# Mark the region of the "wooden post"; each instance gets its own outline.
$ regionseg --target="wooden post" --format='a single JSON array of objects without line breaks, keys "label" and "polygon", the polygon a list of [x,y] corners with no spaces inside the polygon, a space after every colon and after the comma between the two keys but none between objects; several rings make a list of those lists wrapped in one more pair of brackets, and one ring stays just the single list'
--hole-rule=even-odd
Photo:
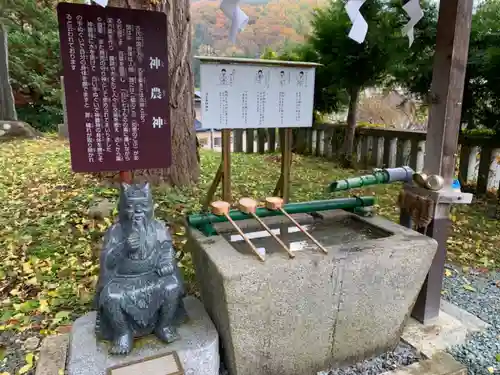
[{"label": "wooden post", "polygon": [[222,129],[222,160],[223,164],[222,181],[222,192],[223,200],[227,202],[231,202],[231,159],[231,129]]},{"label": "wooden post", "polygon": [[278,195],[282,197],[284,202],[288,204],[290,193],[290,173],[292,158],[292,154],[291,150],[292,144],[292,128],[285,128],[283,132],[281,150],[281,174],[275,189],[273,195],[277,196]]},{"label": "wooden post", "polygon": [[282,197],[285,203],[289,203],[290,189],[290,171],[292,159],[291,145],[292,141],[292,129],[290,128],[285,129],[284,144],[284,150],[282,156],[282,172],[283,178],[282,193]]},{"label": "wooden post", "polygon": [[124,182],[128,184],[131,184],[132,182],[132,176],[131,171],[120,171],[120,182]]},{"label": "wooden post", "polygon": [[221,146],[222,150],[222,159],[213,181],[209,189],[203,208],[207,210],[212,202],[213,197],[222,179],[222,190],[223,200],[230,203],[231,201],[231,159],[230,161],[231,153],[231,129],[223,129],[222,132]]},{"label": "wooden post", "polygon": [[[230,203],[232,198],[231,187],[231,129],[222,129],[222,160],[220,165],[209,190],[204,205],[204,210],[209,207],[219,183],[222,181],[222,192],[223,200]],[[286,204],[289,200],[291,159],[292,155],[291,151],[292,135],[292,129],[287,127],[284,131],[282,151],[281,170],[281,174],[273,195],[278,195],[278,191]]]},{"label": "wooden post", "polygon": [[[457,151],[464,82],[467,63],[473,0],[449,0],[440,2],[436,44],[431,91],[432,104],[429,115],[428,128],[426,140],[426,153],[424,163],[424,171],[427,175],[434,174],[440,175],[444,178],[445,186],[443,190],[450,189],[454,177],[455,167],[455,155]],[[439,316],[442,285],[446,255],[446,244],[450,222],[449,218],[450,204],[437,203],[433,219],[427,230],[427,235],[437,240],[438,248],[430,269],[412,312],[413,317],[426,325]],[[408,215],[402,211],[401,224],[409,224]]]},{"label": "wooden post", "polygon": [[440,174],[445,180],[445,186],[451,185],[455,169],[455,155],[457,151],[464,83],[467,62],[473,0],[451,0],[440,3],[439,16],[431,93],[433,102],[429,115],[429,123],[426,140],[426,153],[424,169],[427,174]]},{"label": "wooden post", "polygon": [[64,76],[60,76],[61,84],[61,102],[63,110],[63,123],[65,128],[66,134],[69,138],[68,128],[67,109],[66,102],[65,93]]}]

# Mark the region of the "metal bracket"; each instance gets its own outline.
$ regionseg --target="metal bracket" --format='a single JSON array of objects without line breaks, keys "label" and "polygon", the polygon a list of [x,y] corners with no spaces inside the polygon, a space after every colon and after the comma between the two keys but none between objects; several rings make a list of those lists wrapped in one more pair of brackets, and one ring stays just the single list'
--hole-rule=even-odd
[{"label": "metal bracket", "polygon": [[373,206],[367,206],[369,207],[364,206],[366,207],[358,207],[354,208],[353,213],[359,216],[364,217],[372,217],[374,214],[374,210]]},{"label": "metal bracket", "polygon": [[404,185],[404,190],[420,196],[429,198],[433,200],[436,204],[468,204],[472,203],[473,194],[469,193],[465,193],[458,191],[453,190],[450,188],[444,188],[440,190],[436,191],[429,190],[415,185],[408,183]]}]

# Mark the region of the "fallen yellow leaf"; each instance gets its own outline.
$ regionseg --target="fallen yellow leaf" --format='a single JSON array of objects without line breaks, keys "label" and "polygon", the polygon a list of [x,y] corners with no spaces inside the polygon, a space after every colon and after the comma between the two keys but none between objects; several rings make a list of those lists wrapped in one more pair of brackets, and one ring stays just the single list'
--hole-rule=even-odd
[{"label": "fallen yellow leaf", "polygon": [[38,285],[38,281],[36,277],[34,277],[26,281],[27,286],[28,285],[32,285],[33,286]]},{"label": "fallen yellow leaf", "polygon": [[18,375],[21,375],[26,373],[33,368],[34,355],[33,353],[28,353],[25,357],[26,363],[23,367],[22,366],[18,372]]},{"label": "fallen yellow leaf", "polygon": [[43,299],[41,299],[40,302],[39,311],[42,312],[50,312],[50,308],[47,300]]},{"label": "fallen yellow leaf", "polygon": [[463,287],[465,289],[472,292],[476,292],[476,289],[469,284],[464,284]]},{"label": "fallen yellow leaf", "polygon": [[29,274],[33,272],[33,270],[32,266],[30,262],[24,262],[22,265],[23,271],[24,273]]}]

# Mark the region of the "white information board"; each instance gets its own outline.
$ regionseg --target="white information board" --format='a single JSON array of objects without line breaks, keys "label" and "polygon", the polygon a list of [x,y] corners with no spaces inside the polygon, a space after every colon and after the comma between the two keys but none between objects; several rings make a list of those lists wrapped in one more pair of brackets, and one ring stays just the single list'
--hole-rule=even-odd
[{"label": "white information board", "polygon": [[206,63],[202,61],[201,66],[201,114],[203,127],[221,129],[258,128],[311,127],[313,120],[313,107],[315,66],[268,66],[252,64]]}]

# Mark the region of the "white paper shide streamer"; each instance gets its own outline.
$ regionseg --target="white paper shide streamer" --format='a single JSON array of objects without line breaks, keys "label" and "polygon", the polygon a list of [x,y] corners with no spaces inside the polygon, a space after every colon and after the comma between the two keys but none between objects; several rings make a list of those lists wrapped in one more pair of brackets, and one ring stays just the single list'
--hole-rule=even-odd
[{"label": "white paper shide streamer", "polygon": [[[108,0],[93,0],[95,3],[103,7],[106,7],[108,3]],[[84,0],[85,4],[91,5],[91,0]]]},{"label": "white paper shide streamer", "polygon": [[361,14],[360,9],[366,0],[348,0],[345,7],[347,13],[352,25],[351,29],[348,36],[352,39],[361,44],[365,39],[367,33],[368,27],[367,23]]},{"label": "white paper shide streamer", "polygon": [[420,6],[420,0],[411,0],[405,4],[403,8],[410,18],[409,22],[403,27],[402,32],[403,34],[408,36],[409,43],[410,48],[414,40],[414,26],[423,18],[424,14]]},{"label": "white paper shide streamer", "polygon": [[242,10],[239,6],[239,0],[222,0],[220,7],[224,13],[231,21],[231,26],[229,34],[229,40],[233,43],[235,43],[237,34],[244,29],[248,22],[249,18]]}]

